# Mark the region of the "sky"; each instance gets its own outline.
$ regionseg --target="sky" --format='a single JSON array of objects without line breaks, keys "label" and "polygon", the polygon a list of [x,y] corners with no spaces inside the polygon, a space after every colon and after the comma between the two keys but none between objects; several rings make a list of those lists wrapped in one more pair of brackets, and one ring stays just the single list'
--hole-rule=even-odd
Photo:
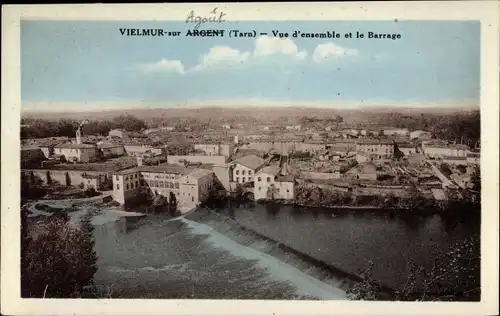
[{"label": "sky", "polygon": [[[416,104],[460,104],[468,102],[479,103],[480,71],[480,22],[444,21],[264,21],[227,22],[203,26],[199,29],[226,29],[225,37],[188,37],[183,35],[194,25],[178,21],[165,22],[161,21],[21,21],[21,90],[23,110],[51,110],[72,107],[85,107],[89,110],[99,107],[139,106],[148,103],[166,107],[182,104],[202,104],[209,101],[231,104],[245,101],[264,104],[361,104],[390,102],[395,106],[412,102]],[[139,37],[123,36],[120,31],[124,28],[156,28],[182,32],[180,37]],[[291,37],[292,33],[297,30],[303,33],[333,31],[341,34],[340,38],[330,39]],[[236,29],[243,32],[254,30],[258,33],[255,38],[229,38],[227,32]],[[401,34],[401,39],[368,39],[367,32]],[[290,34],[288,38],[272,37],[272,30]],[[365,33],[365,38],[355,38],[355,32]],[[343,34],[353,32],[353,38],[345,38]]]}]

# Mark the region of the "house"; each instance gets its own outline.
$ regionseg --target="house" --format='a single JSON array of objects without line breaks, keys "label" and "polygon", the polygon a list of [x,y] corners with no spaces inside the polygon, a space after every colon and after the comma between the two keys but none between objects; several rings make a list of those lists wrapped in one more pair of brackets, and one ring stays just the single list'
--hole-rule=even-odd
[{"label": "house", "polygon": [[231,125],[227,124],[224,124],[220,126],[224,129],[231,129]]},{"label": "house", "polygon": [[56,155],[63,155],[67,161],[74,161],[86,163],[93,162],[97,160],[97,146],[89,144],[79,144],[65,143],[67,144],[62,144],[54,146],[53,153]]},{"label": "house", "polygon": [[432,133],[427,131],[419,130],[415,130],[417,131],[410,132],[410,139],[417,139],[424,140],[428,140],[432,138]]},{"label": "house", "polygon": [[181,204],[186,205],[191,205],[195,206],[209,199],[211,191],[214,186],[214,172],[210,170],[204,169],[195,169],[189,173],[185,176],[181,178],[180,183],[180,200]]},{"label": "house", "polygon": [[436,142],[426,143],[422,143],[422,148],[424,153],[427,158],[433,158],[433,159],[446,157],[447,156],[467,157],[467,153],[469,152],[469,147],[465,145],[457,144],[448,144],[441,142]]},{"label": "house", "polygon": [[386,136],[404,136],[408,137],[409,135],[409,130],[406,128],[386,128],[388,129],[383,129],[383,134]]},{"label": "house", "polygon": [[379,160],[392,159],[394,154],[395,146],[395,142],[388,140],[380,140],[366,139],[356,142],[356,153],[370,158],[370,160]]},{"label": "house", "polygon": [[99,175],[89,174],[85,174],[85,173],[81,175],[82,180],[81,180],[83,185],[85,189],[89,189],[92,188],[98,191],[102,188],[102,183],[101,178]]},{"label": "house", "polygon": [[377,180],[377,176],[376,167],[372,163],[366,162],[357,165],[346,172],[345,175],[346,177],[351,179],[366,180]]},{"label": "house", "polygon": [[286,125],[285,130],[290,131],[301,131],[302,127],[301,125],[290,125],[292,126],[287,126]]},{"label": "house", "polygon": [[467,157],[459,156],[444,156],[443,158],[442,156],[442,161],[451,165],[466,165],[468,164]]},{"label": "house", "polygon": [[128,134],[124,130],[120,129],[112,129],[114,130],[110,130],[108,134],[109,137],[115,137],[124,139],[128,138]]},{"label": "house", "polygon": [[289,200],[294,199],[295,180],[293,176],[287,175],[286,176],[281,174],[281,169],[275,165],[271,165],[263,168],[257,172],[253,178],[254,182],[254,194],[255,200],[267,199],[272,200],[280,199],[281,200]]},{"label": "house", "polygon": [[106,142],[102,142],[98,144],[98,148],[102,151],[103,157],[107,158],[112,157],[117,157],[125,155],[125,151],[124,146],[120,144],[115,144]]},{"label": "house", "polygon": [[469,152],[467,155],[467,161],[468,163],[477,165],[480,164],[480,153],[478,152]]},{"label": "house", "polygon": [[265,160],[257,156],[253,155],[248,155],[250,156],[245,156],[231,162],[229,163],[233,166],[232,175],[232,181],[239,183],[244,183],[252,181],[255,174],[258,170],[264,166]]},{"label": "house", "polygon": [[127,144],[123,146],[125,151],[128,156],[158,156],[166,153],[166,147],[154,147],[146,145],[140,144]]},{"label": "house", "polygon": [[404,154],[405,157],[411,156],[416,154],[417,153],[416,146],[410,143],[400,143],[402,144],[397,144],[397,147],[400,152]]},{"label": "house", "polygon": [[330,155],[328,151],[326,150],[322,150],[324,151],[320,151],[316,154],[318,155],[318,159],[321,161],[325,161],[330,160]]},{"label": "house", "polygon": [[221,155],[226,157],[230,157],[233,154],[234,150],[234,144],[232,143],[223,144],[221,143],[216,143],[208,144],[202,143],[204,144],[195,144],[194,147],[195,151],[199,151],[203,152],[207,155],[212,156],[217,156]]}]

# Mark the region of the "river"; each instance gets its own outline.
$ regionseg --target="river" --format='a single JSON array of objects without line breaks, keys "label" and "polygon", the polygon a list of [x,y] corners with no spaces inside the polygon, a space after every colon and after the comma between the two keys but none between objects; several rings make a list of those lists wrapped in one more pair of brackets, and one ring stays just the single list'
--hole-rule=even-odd
[{"label": "river", "polygon": [[422,216],[376,211],[324,210],[290,206],[264,205],[250,203],[239,207],[218,206],[211,211],[204,210],[179,218],[171,218],[167,216],[149,215],[135,223],[128,222],[125,218],[96,225],[96,250],[99,257],[95,283],[112,298],[184,298],[207,299],[318,299],[335,300],[347,298],[345,290],[350,281],[346,274],[324,269],[317,261],[336,267],[347,274],[357,275],[370,261],[374,261],[373,278],[392,288],[399,286],[407,277],[407,263],[411,261],[429,268],[433,258],[466,238],[479,233],[479,216],[468,215],[444,216],[439,214]]}]

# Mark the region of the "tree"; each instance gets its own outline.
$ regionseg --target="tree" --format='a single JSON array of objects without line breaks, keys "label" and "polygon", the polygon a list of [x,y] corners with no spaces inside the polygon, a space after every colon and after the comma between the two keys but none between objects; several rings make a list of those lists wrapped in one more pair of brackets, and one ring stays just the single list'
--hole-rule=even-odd
[{"label": "tree", "polygon": [[124,115],[122,115],[114,118],[114,123],[116,127],[116,128],[120,128],[130,132],[138,132],[147,127],[144,121],[141,120],[132,115],[128,114]]},{"label": "tree", "polygon": [[56,217],[36,226],[29,228],[27,221],[28,208],[23,208],[21,215],[21,237],[21,287],[22,297],[40,298],[44,297],[57,298],[76,298],[82,296],[87,286],[91,285],[94,275],[97,270],[96,264],[97,258],[94,248],[93,228],[90,214],[83,216],[79,226],[71,225],[62,217]]},{"label": "tree", "polygon": [[[408,263],[408,274],[405,283],[394,291],[394,299],[405,301],[458,301],[456,300],[468,301],[479,300],[480,296],[480,244],[478,236],[471,236],[456,244],[447,251],[443,251],[435,257],[432,266],[428,268],[418,265],[410,261]],[[372,278],[373,262],[369,262],[368,266],[361,273],[362,281],[356,283],[348,292],[351,299],[364,300],[379,300],[382,294],[380,284]]]},{"label": "tree", "polygon": [[475,166],[471,175],[471,182],[473,185],[473,189],[477,191],[480,191],[481,189],[481,174],[479,166]]}]

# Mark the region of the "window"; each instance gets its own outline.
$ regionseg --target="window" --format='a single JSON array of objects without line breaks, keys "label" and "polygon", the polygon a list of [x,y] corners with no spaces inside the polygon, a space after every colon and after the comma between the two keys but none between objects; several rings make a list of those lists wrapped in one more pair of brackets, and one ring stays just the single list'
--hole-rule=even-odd
[{"label": "window", "polygon": [[236,170],[236,175],[239,175],[239,170]]},{"label": "window", "polygon": [[259,182],[263,180],[262,179],[261,177],[258,177],[258,180]]},{"label": "window", "polygon": [[119,179],[117,175],[115,177],[117,182]]},{"label": "window", "polygon": [[286,191],[288,194],[290,192],[288,188]]},{"label": "window", "polygon": [[129,190],[129,184],[126,184],[126,190]]},{"label": "window", "polygon": [[170,188],[174,188],[174,184],[171,182],[170,181],[169,186]]},{"label": "window", "polygon": [[239,182],[239,177],[237,177],[236,180],[236,182]]},{"label": "window", "polygon": [[128,180],[128,176],[125,176],[125,180]]},{"label": "window", "polygon": [[242,175],[245,175],[245,170],[243,170],[242,173]]},{"label": "window", "polygon": [[242,179],[242,182],[245,182],[246,178],[244,176]]},{"label": "window", "polygon": [[258,190],[261,191],[261,187],[258,187]]},{"label": "window", "polygon": [[194,197],[192,197],[192,202],[194,202]]},{"label": "window", "polygon": [[278,194],[280,191],[280,189],[278,187],[277,190]]},{"label": "window", "polygon": [[139,186],[139,182],[137,181],[135,181],[135,187],[138,187]]},{"label": "window", "polygon": [[252,171],[250,169],[248,172],[248,175],[251,175],[252,173]]},{"label": "window", "polygon": [[141,186],[145,186],[145,181],[144,180],[140,180]]},{"label": "window", "polygon": [[267,177],[267,182],[270,182],[271,180],[271,178],[269,177]]},{"label": "window", "polygon": [[118,190],[120,189],[120,185],[118,183],[116,186],[117,191]]},{"label": "window", "polygon": [[175,188],[178,189],[179,189],[179,183],[175,183]]},{"label": "window", "polygon": [[137,174],[135,174],[135,178],[137,178]]}]

